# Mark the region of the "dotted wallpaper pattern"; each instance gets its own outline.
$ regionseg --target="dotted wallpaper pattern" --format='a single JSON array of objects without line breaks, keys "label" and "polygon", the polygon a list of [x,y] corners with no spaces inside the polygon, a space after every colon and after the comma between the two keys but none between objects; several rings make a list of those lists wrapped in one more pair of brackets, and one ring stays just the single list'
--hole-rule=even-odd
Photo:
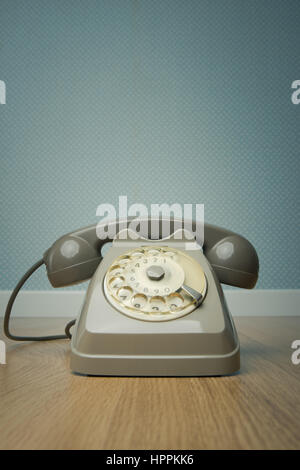
[{"label": "dotted wallpaper pattern", "polygon": [[[206,221],[229,228],[249,238],[258,251],[261,267],[258,288],[299,288],[300,269],[299,248],[299,180],[300,108],[291,103],[291,83],[299,77],[300,1],[258,0],[245,1],[223,0],[71,0],[0,0],[0,79],[6,82],[7,103],[0,106],[1,212],[0,289],[12,289],[19,278],[59,236],[74,229],[97,222],[96,208],[101,203],[117,204],[119,195],[128,195],[128,203],[204,203]],[[25,287],[32,289],[51,289],[42,268]]]}]

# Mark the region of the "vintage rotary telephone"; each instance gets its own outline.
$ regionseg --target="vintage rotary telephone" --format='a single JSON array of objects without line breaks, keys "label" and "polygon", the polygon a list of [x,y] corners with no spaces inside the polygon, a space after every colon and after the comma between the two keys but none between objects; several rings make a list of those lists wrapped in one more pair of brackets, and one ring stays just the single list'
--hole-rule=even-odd
[{"label": "vintage rotary telephone", "polygon": [[[157,221],[159,228],[159,235],[156,240],[150,239],[152,219],[147,219],[139,233],[134,236],[130,228],[131,220],[116,220],[103,224],[116,234],[113,240],[98,238],[96,224],[60,237],[45,253],[43,257],[22,278],[11,295],[5,314],[4,331],[9,338],[24,341],[59,339],[68,337],[72,339],[71,346],[71,369],[75,372],[93,375],[178,376],[224,375],[238,371],[240,363],[239,343],[235,328],[226,304],[220,283],[245,288],[253,288],[257,281],[259,265],[257,254],[251,243],[241,236],[227,230],[208,224],[204,224],[204,242],[195,239],[191,242],[191,234],[183,230],[183,220],[169,219],[169,234],[163,238],[163,224],[166,220],[161,218]],[[91,278],[79,318],[68,323],[65,336],[25,337],[12,335],[9,330],[9,322],[12,306],[19,291],[30,275],[42,264],[46,265],[48,278],[54,287],[61,287],[81,282]],[[113,244],[103,258],[101,253],[104,244],[110,240]],[[75,330],[72,338],[69,330],[75,323]],[[193,234],[196,227],[193,221]]]}]

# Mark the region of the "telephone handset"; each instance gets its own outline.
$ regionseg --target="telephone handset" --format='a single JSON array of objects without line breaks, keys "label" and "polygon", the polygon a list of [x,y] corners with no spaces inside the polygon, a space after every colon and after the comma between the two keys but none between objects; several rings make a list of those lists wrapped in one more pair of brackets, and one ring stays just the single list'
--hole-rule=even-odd
[{"label": "telephone handset", "polygon": [[[96,232],[96,224],[65,235],[57,240],[45,253],[43,258],[47,268],[48,277],[53,287],[61,287],[87,280],[91,278],[102,259],[101,252],[103,245],[113,239],[99,239]],[[228,230],[208,224],[204,224],[204,237],[203,252],[214,270],[220,282],[234,286],[250,289],[255,286],[258,276],[259,262],[255,249],[249,241],[243,237]],[[118,233],[120,229],[127,228],[132,220],[118,220],[110,222],[111,232]],[[178,220],[171,219],[170,224],[170,234],[178,225]],[[141,235],[150,239],[150,219],[147,232]],[[195,222],[191,230],[196,231]]]},{"label": "telephone handset", "polygon": [[[257,282],[259,263],[255,249],[248,240],[230,231],[208,224],[204,224],[204,241],[200,240],[190,249],[190,238],[177,219],[170,219],[170,234],[163,238],[163,219],[159,219],[159,236],[151,240],[151,218],[141,227],[138,237],[130,237],[130,226],[132,219],[104,222],[102,228],[109,228],[108,232],[118,234],[114,239],[102,239],[98,237],[99,223],[65,235],[57,240],[45,253],[42,259],[25,274],[14,290],[7,306],[4,322],[4,331],[9,338],[17,340],[45,340],[71,337],[70,328],[76,323],[71,345],[71,369],[76,372],[95,375],[220,375],[229,374],[239,369],[239,344],[235,328],[227,307],[220,283],[246,288],[253,288]],[[12,335],[9,330],[9,321],[12,307],[17,294],[30,275],[45,262],[49,280],[54,287],[61,287],[81,282],[92,277],[79,318],[69,323],[66,328],[66,336],[24,337]],[[113,243],[104,258],[101,253],[103,247],[109,240]],[[194,222],[191,228],[195,234],[196,226]]]}]

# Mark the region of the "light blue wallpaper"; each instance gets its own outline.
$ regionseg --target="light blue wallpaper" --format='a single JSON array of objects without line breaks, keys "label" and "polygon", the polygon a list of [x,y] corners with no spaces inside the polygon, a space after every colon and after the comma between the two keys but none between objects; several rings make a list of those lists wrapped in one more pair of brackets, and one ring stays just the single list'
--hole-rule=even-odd
[{"label": "light blue wallpaper", "polygon": [[[6,81],[7,103],[0,106],[1,199],[1,289],[11,289],[21,275],[49,246],[57,237],[76,228],[97,222],[96,208],[101,202],[117,203],[119,195],[128,195],[128,203],[204,203],[206,220],[239,232],[249,238],[257,249],[261,263],[259,288],[299,288],[300,270],[299,241],[300,107],[291,103],[291,83],[300,77],[299,43],[300,1],[252,0],[244,1],[234,0],[97,0],[0,0],[0,79]],[[50,289],[43,270],[26,287],[33,289]]]}]

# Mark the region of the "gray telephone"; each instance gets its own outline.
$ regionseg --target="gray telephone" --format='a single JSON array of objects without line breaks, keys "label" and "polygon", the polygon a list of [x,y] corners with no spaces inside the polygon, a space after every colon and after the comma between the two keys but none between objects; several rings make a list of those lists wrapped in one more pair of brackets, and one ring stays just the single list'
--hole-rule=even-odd
[{"label": "gray telephone", "polygon": [[[169,220],[171,233],[162,239],[161,233],[162,219],[159,220],[160,233],[158,239],[150,239],[150,224],[153,219],[147,220],[146,229],[136,237],[129,237],[130,219],[113,221],[104,225],[115,229],[116,237],[112,240],[98,238],[95,225],[65,235],[57,240],[45,253],[42,259],[25,274],[14,290],[7,306],[4,322],[4,331],[9,338],[17,340],[45,340],[71,337],[71,369],[75,372],[94,375],[177,376],[229,375],[238,370],[240,365],[239,341],[232,319],[228,310],[220,283],[246,288],[253,288],[257,281],[259,265],[257,254],[251,243],[239,235],[218,227],[205,224],[203,248],[197,241],[193,242],[176,219]],[[46,265],[49,280],[54,287],[61,287],[81,282],[92,277],[79,318],[67,324],[65,336],[25,337],[12,335],[9,330],[9,322],[12,306],[19,291],[30,275],[42,264]],[[103,258],[100,252],[106,241],[112,241],[112,245]],[[70,329],[75,323],[74,334],[70,336]]]}]

